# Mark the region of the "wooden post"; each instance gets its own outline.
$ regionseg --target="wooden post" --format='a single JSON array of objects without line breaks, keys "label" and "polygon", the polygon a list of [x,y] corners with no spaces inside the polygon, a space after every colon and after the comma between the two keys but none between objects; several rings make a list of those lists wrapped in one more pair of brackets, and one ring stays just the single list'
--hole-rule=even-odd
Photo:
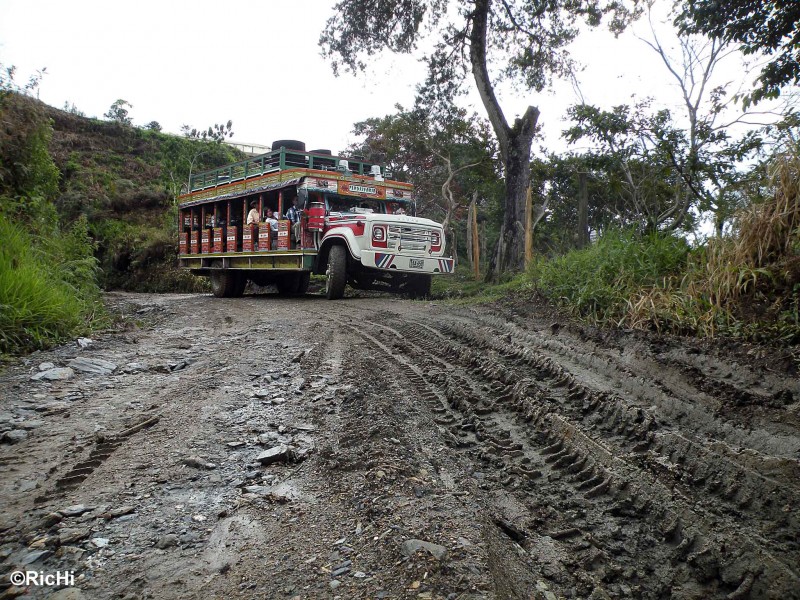
[{"label": "wooden post", "polygon": [[467,255],[471,271],[474,270],[474,246],[473,241],[472,220],[473,204],[470,203],[467,210],[466,231],[466,236],[465,236]]},{"label": "wooden post", "polygon": [[588,197],[587,172],[578,172],[578,225],[577,248],[585,248],[589,243],[588,218]]},{"label": "wooden post", "polygon": [[532,214],[533,210],[532,203],[532,191],[530,186],[528,186],[526,196],[525,236],[524,259],[524,266],[526,270],[531,263],[533,256],[533,218]]},{"label": "wooden post", "polygon": [[473,198],[469,208],[469,230],[471,233],[471,248],[472,266],[476,282],[480,279],[480,249],[477,219],[477,192],[473,194]]}]

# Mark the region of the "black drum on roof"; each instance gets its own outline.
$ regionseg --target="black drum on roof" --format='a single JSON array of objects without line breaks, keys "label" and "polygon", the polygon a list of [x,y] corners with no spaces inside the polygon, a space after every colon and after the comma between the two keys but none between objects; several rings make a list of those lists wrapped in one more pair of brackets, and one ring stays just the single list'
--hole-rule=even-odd
[{"label": "black drum on roof", "polygon": [[301,141],[297,140],[277,140],[272,143],[272,151],[279,150],[282,146],[288,150],[292,150],[304,152],[305,150],[305,143]]}]

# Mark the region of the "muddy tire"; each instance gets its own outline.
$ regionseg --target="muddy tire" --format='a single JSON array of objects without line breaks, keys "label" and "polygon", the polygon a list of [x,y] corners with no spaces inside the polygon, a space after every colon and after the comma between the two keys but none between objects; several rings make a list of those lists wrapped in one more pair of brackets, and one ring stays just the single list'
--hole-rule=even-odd
[{"label": "muddy tire", "polygon": [[343,298],[346,282],[347,252],[345,247],[341,245],[334,245],[330,249],[326,274],[327,278],[326,285],[326,298],[331,300]]},{"label": "muddy tire", "polygon": [[222,298],[238,297],[242,295],[244,291],[244,286],[242,283],[246,284],[246,280],[239,273],[223,270],[213,270],[210,277],[211,280],[212,292],[215,297]]},{"label": "muddy tire", "polygon": [[407,293],[410,298],[415,299],[422,299],[430,297],[431,290],[432,276],[430,275],[411,275],[407,285]]}]

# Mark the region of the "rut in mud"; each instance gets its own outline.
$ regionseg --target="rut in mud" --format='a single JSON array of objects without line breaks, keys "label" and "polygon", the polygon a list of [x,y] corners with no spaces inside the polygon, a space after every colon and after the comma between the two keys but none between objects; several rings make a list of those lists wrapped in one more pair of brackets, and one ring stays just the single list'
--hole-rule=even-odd
[{"label": "rut in mud", "polygon": [[[681,342],[630,334],[604,336],[535,316],[535,306],[475,309],[383,298],[285,300],[271,295],[223,301],[201,296],[118,296],[113,301],[144,312],[142,329],[105,336],[87,350],[60,349],[6,369],[1,382],[7,428],[40,421],[23,440],[0,447],[3,478],[2,555],[7,573],[26,561],[39,570],[73,569],[83,598],[161,598],[800,598],[798,499],[800,495],[800,383],[788,372],[764,370],[758,349],[733,355]],[[65,363],[76,354],[127,365],[109,374],[64,381],[29,381],[39,362]],[[53,591],[31,587],[34,598]]]}]

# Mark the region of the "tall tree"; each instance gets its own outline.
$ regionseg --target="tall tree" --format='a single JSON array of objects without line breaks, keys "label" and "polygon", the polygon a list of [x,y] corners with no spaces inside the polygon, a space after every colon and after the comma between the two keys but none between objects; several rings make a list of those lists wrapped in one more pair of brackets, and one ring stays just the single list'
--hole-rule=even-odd
[{"label": "tall tree", "polygon": [[510,124],[496,94],[497,81],[509,80],[525,90],[543,91],[554,75],[568,74],[572,65],[565,47],[578,36],[580,21],[596,27],[605,15],[610,15],[612,31],[621,31],[634,13],[619,0],[393,0],[340,0],[320,39],[323,52],[332,62],[335,73],[341,67],[354,72],[366,68],[362,57],[387,49],[394,52],[411,53],[417,49],[417,43],[426,31],[437,31],[441,39],[426,58],[430,73],[424,85],[433,105],[452,104],[463,91],[466,77],[471,74],[498,142],[503,165],[506,185],[503,222],[490,276],[498,272],[521,269],[524,261],[524,229],[527,189],[530,179],[531,145],[537,129],[539,110],[532,105]]},{"label": "tall tree", "polygon": [[132,124],[132,119],[129,115],[129,109],[134,107],[127,101],[123,99],[119,99],[112,103],[107,113],[106,111],[103,116],[114,122],[129,126]]},{"label": "tall tree", "polygon": [[632,109],[626,105],[617,106],[608,111],[584,104],[570,107],[568,112],[575,125],[563,133],[570,144],[582,139],[590,139],[600,150],[599,156],[592,157],[593,161],[605,171],[611,193],[617,196],[620,202],[617,215],[619,224],[637,223],[644,229],[677,229],[682,225],[689,212],[689,197],[678,183],[655,132],[665,130],[671,121],[669,111],[660,111],[653,115],[648,112],[649,103],[642,103]]},{"label": "tall tree", "polygon": [[[771,113],[756,113],[753,109],[738,111],[734,105],[737,95],[728,93],[729,83],[712,87],[712,82],[722,63],[735,51],[732,45],[718,39],[702,39],[692,35],[679,35],[677,40],[681,56],[671,56],[651,25],[652,39],[643,39],[659,56],[681,93],[683,102],[685,127],[677,127],[667,118],[652,121],[651,130],[672,167],[678,174],[690,196],[695,200],[701,211],[709,211],[713,214],[717,233],[721,235],[726,221],[736,209],[736,196],[730,192],[739,185],[742,174],[737,167],[761,146],[760,133],[754,128],[775,120],[777,116]],[[747,133],[737,138],[734,133],[741,126],[751,127]]]},{"label": "tall tree", "polygon": [[397,112],[381,118],[371,118],[355,124],[353,132],[364,140],[352,145],[348,151],[366,155],[370,160],[387,163],[398,177],[405,177],[415,184],[419,206],[422,211],[434,210],[443,214],[443,224],[451,243],[454,238],[453,222],[457,214],[465,209],[471,191],[483,192],[483,187],[496,181],[496,146],[487,123],[474,114],[470,116],[464,109],[455,108],[446,115],[439,114],[435,120],[419,101],[414,109],[406,110],[397,104]]},{"label": "tall tree", "polygon": [[182,125],[181,131],[185,137],[192,139],[222,143],[225,139],[233,136],[232,125],[232,121],[228,119],[227,123],[219,124],[214,124],[206,129],[199,130],[186,124]]},{"label": "tall tree", "polygon": [[676,22],[684,32],[705,34],[715,39],[737,43],[744,54],[766,54],[772,56],[763,68],[758,79],[758,87],[751,96],[751,100],[756,102],[764,98],[773,98],[778,96],[783,87],[800,84],[800,3],[796,0],[688,0],[683,3]]}]

